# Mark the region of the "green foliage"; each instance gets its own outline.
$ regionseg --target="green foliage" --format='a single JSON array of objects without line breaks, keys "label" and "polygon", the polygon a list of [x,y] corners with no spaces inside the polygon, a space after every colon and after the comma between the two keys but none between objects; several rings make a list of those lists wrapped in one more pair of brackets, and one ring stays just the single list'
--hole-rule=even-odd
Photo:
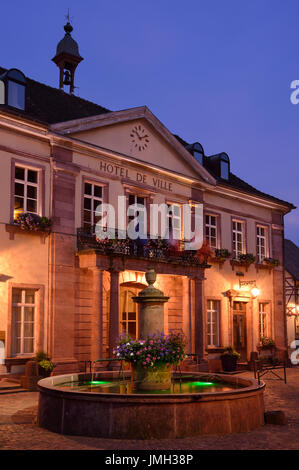
[{"label": "green foliage", "polygon": [[43,351],[38,351],[35,356],[35,360],[38,362],[45,360],[48,360],[48,355]]},{"label": "green foliage", "polygon": [[38,362],[38,364],[39,366],[47,371],[52,371],[56,365],[57,364],[55,364],[49,360],[42,360]]},{"label": "green foliage", "polygon": [[239,359],[240,358],[240,354],[234,349],[233,348],[232,346],[227,346],[229,347],[226,347],[223,354],[231,356],[236,357]]},{"label": "green foliage", "polygon": [[149,336],[144,340],[133,340],[126,334],[121,336],[113,352],[116,357],[127,362],[145,367],[159,368],[162,365],[178,364],[185,359],[186,338],[183,332],[171,332],[168,336],[161,333]]}]

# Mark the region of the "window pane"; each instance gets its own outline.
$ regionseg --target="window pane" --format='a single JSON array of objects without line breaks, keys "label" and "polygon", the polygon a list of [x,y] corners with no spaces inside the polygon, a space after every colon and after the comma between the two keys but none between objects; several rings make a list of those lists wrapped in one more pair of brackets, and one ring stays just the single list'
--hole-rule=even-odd
[{"label": "window pane", "polygon": [[24,341],[24,353],[32,353],[34,352],[33,348],[34,349],[33,345],[34,343],[34,339],[32,338],[25,338]]},{"label": "window pane", "polygon": [[136,321],[136,313],[134,312],[128,312],[128,320],[135,321]]},{"label": "window pane", "polygon": [[12,304],[21,303],[22,297],[22,290],[17,288],[13,288],[12,291]]},{"label": "window pane", "polygon": [[18,321],[19,323],[21,320],[21,307],[16,307],[14,306],[12,310],[13,322],[16,326]]},{"label": "window pane", "polygon": [[128,329],[127,329],[129,336],[133,339],[137,338],[136,337],[136,323],[135,323],[131,322],[133,323],[128,323]]},{"label": "window pane", "polygon": [[24,110],[25,108],[25,89],[24,85],[21,85],[10,80],[8,80],[8,105],[16,108]]},{"label": "window pane", "polygon": [[27,322],[33,322],[34,320],[34,307],[24,307],[24,321]]},{"label": "window pane", "polygon": [[91,209],[91,201],[93,201],[89,198],[84,198],[84,209],[92,210]]},{"label": "window pane", "polygon": [[101,207],[102,203],[100,201],[94,200],[93,201],[93,210],[96,211],[98,210],[99,213],[101,211]]},{"label": "window pane", "polygon": [[84,188],[84,190],[85,194],[90,195],[92,194],[92,185],[89,183],[85,183]]},{"label": "window pane", "polygon": [[12,342],[12,350],[13,354],[17,354],[20,353],[20,338],[19,338],[15,335],[13,335]]},{"label": "window pane", "polygon": [[22,180],[26,179],[25,178],[25,169],[17,166],[15,168],[15,179]]},{"label": "window pane", "polygon": [[32,186],[28,185],[27,188],[27,197],[33,199],[37,199],[37,187]]},{"label": "window pane", "polygon": [[22,210],[24,210],[24,198],[19,197],[15,197],[14,205],[14,209],[17,209],[21,211]]},{"label": "window pane", "polygon": [[137,197],[137,204],[145,205],[145,198],[141,197]]},{"label": "window pane", "polygon": [[34,324],[31,322],[25,322],[24,325],[24,337],[27,338],[33,338],[34,334]]},{"label": "window pane", "polygon": [[37,213],[37,202],[36,200],[28,199],[27,200],[27,210],[28,212],[32,212]]},{"label": "window pane", "polygon": [[15,183],[15,195],[20,196],[24,196],[24,185],[20,183]]},{"label": "window pane", "polygon": [[97,197],[102,197],[102,187],[100,186],[96,186],[95,184],[94,189],[94,196]]},{"label": "window pane", "polygon": [[91,212],[86,210],[84,210],[84,222],[88,222],[91,223]]},{"label": "window pane", "polygon": [[28,169],[28,182],[37,183],[38,177],[38,172],[33,170]]}]

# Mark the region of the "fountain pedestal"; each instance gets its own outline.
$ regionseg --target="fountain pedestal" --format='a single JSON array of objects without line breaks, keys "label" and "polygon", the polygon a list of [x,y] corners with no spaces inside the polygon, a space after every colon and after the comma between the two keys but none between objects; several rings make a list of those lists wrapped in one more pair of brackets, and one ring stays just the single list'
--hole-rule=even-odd
[{"label": "fountain pedestal", "polygon": [[[139,305],[139,339],[144,339],[157,333],[159,334],[164,333],[164,304],[170,299],[161,291],[153,286],[156,280],[156,274],[153,268],[149,268],[145,275],[148,286],[132,299]],[[170,388],[171,384],[171,366],[164,364],[155,367],[144,367],[139,364],[132,367],[132,378],[136,387],[141,390],[165,390]]]}]

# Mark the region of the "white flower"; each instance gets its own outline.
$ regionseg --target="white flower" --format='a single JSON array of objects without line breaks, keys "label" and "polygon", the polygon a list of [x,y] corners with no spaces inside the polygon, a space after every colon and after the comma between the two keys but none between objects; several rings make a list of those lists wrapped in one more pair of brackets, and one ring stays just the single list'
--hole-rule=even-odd
[{"label": "white flower", "polygon": [[117,353],[117,356],[120,356],[120,353]]},{"label": "white flower", "polygon": [[129,342],[125,345],[129,346],[131,344]]},{"label": "white flower", "polygon": [[135,354],[133,352],[129,354],[132,356]]}]

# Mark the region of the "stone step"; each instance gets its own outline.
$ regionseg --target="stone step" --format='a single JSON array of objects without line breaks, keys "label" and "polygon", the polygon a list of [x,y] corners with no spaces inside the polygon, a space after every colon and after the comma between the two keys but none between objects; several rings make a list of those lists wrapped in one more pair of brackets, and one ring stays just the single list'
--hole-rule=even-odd
[{"label": "stone step", "polygon": [[30,390],[25,389],[19,386],[19,387],[4,388],[0,388],[0,396],[3,395],[5,395],[19,393],[29,392]]}]

